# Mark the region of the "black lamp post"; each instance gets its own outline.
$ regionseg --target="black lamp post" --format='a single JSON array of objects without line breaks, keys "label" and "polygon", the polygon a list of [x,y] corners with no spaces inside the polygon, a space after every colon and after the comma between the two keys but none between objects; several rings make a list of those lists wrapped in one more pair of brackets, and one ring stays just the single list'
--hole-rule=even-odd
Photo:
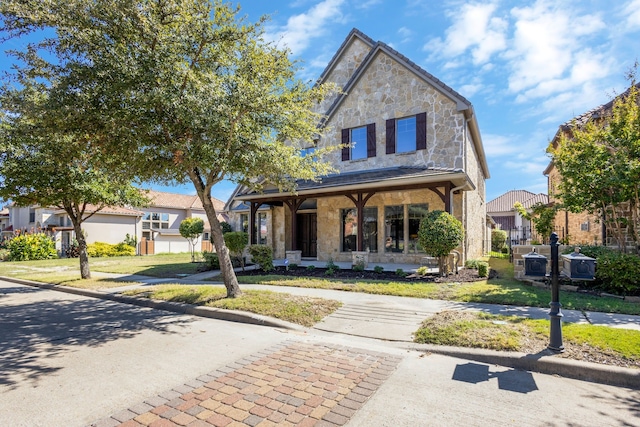
[{"label": "black lamp post", "polygon": [[550,319],[550,342],[547,349],[557,352],[564,352],[562,333],[562,320],[561,305],[559,301],[559,246],[557,233],[553,232],[550,237],[551,255],[551,274],[552,296],[552,300],[550,304],[551,309],[549,313]]}]

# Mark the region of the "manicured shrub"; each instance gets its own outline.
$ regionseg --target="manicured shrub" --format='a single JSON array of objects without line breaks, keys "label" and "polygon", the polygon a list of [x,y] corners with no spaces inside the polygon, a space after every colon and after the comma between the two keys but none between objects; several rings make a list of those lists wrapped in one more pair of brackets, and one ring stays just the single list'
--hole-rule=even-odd
[{"label": "manicured shrub", "polygon": [[135,248],[132,247],[125,243],[111,244],[106,243],[102,242],[96,242],[91,244],[87,245],[87,250],[88,256],[93,257],[110,257],[127,256],[131,256],[135,255]]},{"label": "manicured shrub", "polygon": [[271,247],[266,245],[250,245],[249,248],[249,252],[254,262],[259,265],[262,270],[266,272],[274,270],[273,261],[273,252]]},{"label": "manicured shrub", "polygon": [[633,254],[625,254],[617,252],[612,252],[603,254],[597,258],[595,277],[601,283],[597,286],[605,292],[621,295],[640,295],[640,256]]},{"label": "manicured shrub", "polygon": [[306,270],[310,272],[314,270],[315,270],[316,267],[313,265],[308,265],[306,268]]},{"label": "manicured shrub", "polygon": [[248,243],[248,233],[242,232],[229,232],[224,234],[225,244],[231,253],[233,255],[234,255],[239,262],[244,271],[244,259],[243,254],[244,250]]},{"label": "manicured shrub", "polygon": [[209,270],[219,270],[220,268],[220,264],[218,254],[213,252],[204,251],[202,254],[205,261],[205,265],[208,271]]},{"label": "manicured shrub", "polygon": [[423,248],[428,248],[429,254],[438,258],[440,275],[444,275],[448,274],[449,265],[447,261],[448,254],[462,243],[464,235],[464,229],[462,223],[448,212],[436,210],[428,213],[420,222],[418,233],[418,237],[420,244]]},{"label": "manicured shrub", "polygon": [[478,264],[483,261],[472,259],[470,259],[465,262],[465,268],[476,269],[478,269]]},{"label": "manicured shrub", "polygon": [[7,259],[10,261],[16,261],[39,260],[57,258],[57,253],[55,247],[55,243],[51,237],[43,233],[36,233],[32,234],[23,234],[13,238],[8,242],[7,247],[9,253]]},{"label": "manicured shrub", "polygon": [[399,268],[400,269],[396,269],[395,274],[398,276],[403,278],[407,276],[407,274],[403,269]]},{"label": "manicured shrub", "polygon": [[384,271],[384,267],[380,266],[375,266],[373,270],[374,272],[379,274],[383,272]]},{"label": "manicured shrub", "polygon": [[358,261],[357,263],[352,266],[352,270],[356,272],[362,272],[365,270],[365,266],[363,261]]},{"label": "manicured shrub", "polygon": [[420,266],[416,271],[417,274],[422,276],[426,275],[429,271],[429,267],[425,266]]},{"label": "manicured shrub", "polygon": [[501,252],[506,243],[507,237],[507,232],[503,230],[497,229],[493,229],[491,233],[491,247],[492,251]]},{"label": "manicured shrub", "polygon": [[477,263],[478,275],[481,277],[488,277],[489,273],[489,264],[486,262],[480,261]]}]

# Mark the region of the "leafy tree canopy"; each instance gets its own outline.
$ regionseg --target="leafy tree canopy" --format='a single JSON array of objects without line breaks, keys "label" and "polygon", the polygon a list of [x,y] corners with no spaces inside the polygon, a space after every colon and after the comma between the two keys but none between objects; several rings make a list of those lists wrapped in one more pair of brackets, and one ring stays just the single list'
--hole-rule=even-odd
[{"label": "leafy tree canopy", "polygon": [[635,81],[635,71],[630,71],[630,79],[631,85],[628,91],[614,99],[612,109],[602,111],[600,115],[596,115],[583,126],[573,125],[569,133],[561,135],[557,144],[551,143],[547,150],[561,177],[557,187],[557,194],[565,208],[573,212],[585,211],[598,215],[616,233],[619,246],[624,251],[624,229],[629,230],[637,243],[640,178],[640,108],[638,94],[638,86]]},{"label": "leafy tree canopy", "polygon": [[[316,150],[312,155],[300,156],[300,151],[318,138],[321,115],[315,108],[334,87],[304,83],[294,77],[298,66],[290,60],[288,51],[264,40],[262,27],[265,18],[254,24],[245,23],[238,16],[239,9],[219,0],[139,0],[135,1],[115,0],[54,0],[45,2],[30,0],[7,0],[0,4],[5,33],[17,37],[42,28],[55,28],[55,35],[19,54],[37,77],[45,82],[58,78],[64,105],[68,107],[67,127],[86,130],[97,138],[90,140],[134,170],[140,179],[167,182],[192,182],[207,214],[228,295],[232,298],[240,292],[211,199],[211,187],[225,178],[258,189],[265,181],[285,190],[293,190],[295,179],[314,179],[333,170],[321,159],[326,150]],[[55,61],[38,54],[42,50],[55,53]]]}]

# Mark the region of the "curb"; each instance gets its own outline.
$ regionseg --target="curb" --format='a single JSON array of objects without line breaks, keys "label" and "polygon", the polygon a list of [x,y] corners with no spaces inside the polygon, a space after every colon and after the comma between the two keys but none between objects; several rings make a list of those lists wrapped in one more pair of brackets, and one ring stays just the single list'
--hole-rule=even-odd
[{"label": "curb", "polygon": [[172,312],[241,323],[273,327],[289,330],[302,331],[306,329],[302,326],[289,322],[253,313],[237,310],[231,310],[209,307],[142,298],[138,298],[102,292],[31,281],[23,279],[17,279],[8,277],[0,276],[0,280],[44,289],[53,290],[77,295],[124,303],[149,308],[163,310]]},{"label": "curb", "polygon": [[[640,370],[554,357],[555,353],[549,350],[545,350],[537,354],[530,354],[470,348],[441,346],[426,344],[416,344],[408,342],[396,342],[395,345],[411,350],[437,354],[522,370],[609,385],[634,389],[640,389]],[[221,320],[265,326],[297,331],[303,331],[308,329],[296,324],[244,311],[229,310],[156,300],[144,299],[69,287],[0,276],[0,280],[39,288],[59,291],[77,295],[108,300],[144,307]]]},{"label": "curb", "polygon": [[441,346],[425,344],[414,344],[407,346],[407,349],[432,353],[489,364],[498,365],[515,369],[551,375],[556,375],[567,378],[633,389],[640,389],[640,370],[615,366],[605,365],[589,362],[557,357],[553,351],[546,349],[536,354],[528,354],[516,352],[509,352],[470,348]]}]

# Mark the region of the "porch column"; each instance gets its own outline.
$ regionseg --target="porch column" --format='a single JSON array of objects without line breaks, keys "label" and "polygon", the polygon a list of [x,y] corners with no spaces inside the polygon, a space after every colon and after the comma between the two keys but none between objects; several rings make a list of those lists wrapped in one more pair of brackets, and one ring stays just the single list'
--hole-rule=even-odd
[{"label": "porch column", "polygon": [[364,215],[363,211],[365,206],[367,202],[376,192],[372,192],[363,197],[363,193],[357,193],[357,198],[352,195],[348,194],[346,195],[355,205],[357,209],[357,251],[362,252],[364,245],[363,225]]},{"label": "porch column", "polygon": [[452,208],[451,203],[452,205],[451,194],[451,184],[452,183],[449,182],[445,183],[444,192],[444,198],[445,210],[448,214],[452,212]]},{"label": "porch column", "polygon": [[257,202],[251,202],[250,207],[250,214],[248,230],[249,236],[249,242],[252,246],[257,243],[256,231],[255,223],[256,225],[256,213],[261,203]]},{"label": "porch column", "polygon": [[306,199],[305,198],[296,199],[286,200],[283,202],[289,207],[291,214],[291,227],[292,249],[294,251],[298,250],[297,231],[297,215],[296,213],[299,208]]}]

